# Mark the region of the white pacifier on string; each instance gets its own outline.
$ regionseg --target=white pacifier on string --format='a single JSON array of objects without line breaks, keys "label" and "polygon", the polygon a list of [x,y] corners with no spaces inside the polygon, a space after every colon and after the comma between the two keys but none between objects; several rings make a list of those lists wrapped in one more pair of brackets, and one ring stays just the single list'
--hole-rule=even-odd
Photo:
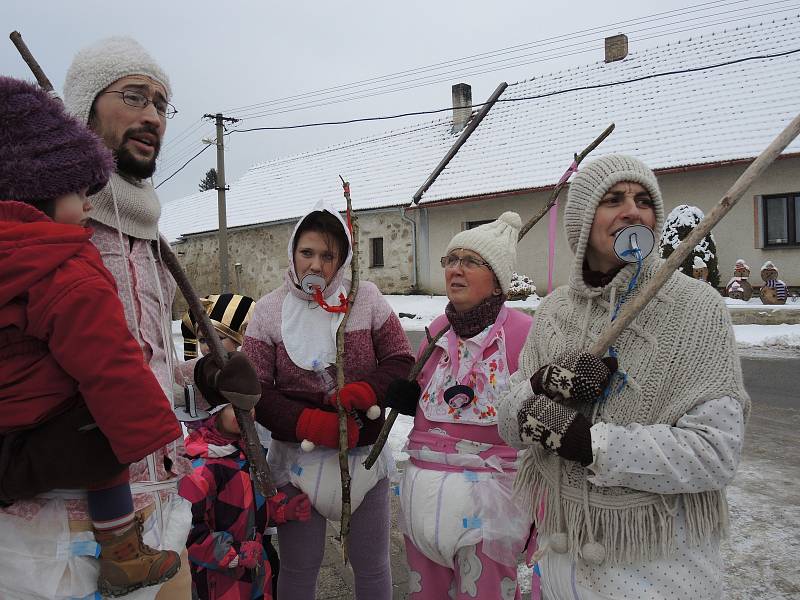
[{"label": "white pacifier on string", "polygon": [[614,250],[617,257],[621,260],[628,263],[635,263],[639,260],[645,259],[653,250],[655,246],[655,235],[652,229],[644,225],[638,224],[625,227],[616,234],[614,242]]},{"label": "white pacifier on string", "polygon": [[305,275],[304,275],[300,282],[301,289],[308,294],[314,294],[316,288],[323,292],[327,284],[325,278],[316,274],[310,273]]}]

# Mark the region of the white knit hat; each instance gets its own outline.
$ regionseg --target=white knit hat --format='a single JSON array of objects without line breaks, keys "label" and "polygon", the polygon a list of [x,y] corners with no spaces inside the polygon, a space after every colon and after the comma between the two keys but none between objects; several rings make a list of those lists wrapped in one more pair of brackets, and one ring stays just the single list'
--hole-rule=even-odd
[{"label": "white knit hat", "polygon": [[64,88],[64,102],[67,110],[83,123],[87,123],[92,105],[98,94],[117,80],[130,75],[146,75],[165,87],[168,101],[172,95],[169,79],[164,71],[138,42],[128,37],[110,37],[81,50],[75,57],[67,73]]},{"label": "white knit hat", "polygon": [[564,213],[564,226],[567,239],[572,250],[576,254],[585,252],[598,203],[608,190],[618,183],[627,181],[638,183],[646,189],[653,201],[656,220],[654,231],[661,231],[664,217],[663,201],[658,183],[653,171],[638,159],[626,155],[616,154],[602,157],[581,168],[569,186],[568,198]]},{"label": "white knit hat", "polygon": [[505,212],[496,221],[463,231],[455,235],[447,246],[446,253],[459,248],[473,251],[481,256],[490,266],[502,289],[503,293],[507,293],[510,286],[512,274],[516,267],[516,250],[521,222],[520,216],[514,212]]}]

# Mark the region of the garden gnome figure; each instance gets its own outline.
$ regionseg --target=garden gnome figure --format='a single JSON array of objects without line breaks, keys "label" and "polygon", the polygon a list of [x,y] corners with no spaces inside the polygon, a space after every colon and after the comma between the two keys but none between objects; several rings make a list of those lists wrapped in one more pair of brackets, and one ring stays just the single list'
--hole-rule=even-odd
[{"label": "garden gnome figure", "polygon": [[693,270],[692,277],[696,279],[708,282],[708,278],[709,270],[707,264],[699,257],[695,256],[693,260]]},{"label": "garden gnome figure", "polygon": [[772,261],[767,261],[762,265],[760,273],[762,278],[765,283],[760,290],[759,295],[763,304],[768,305],[782,305],[786,303],[787,293],[787,287],[785,283],[778,278],[778,270]]},{"label": "garden gnome figure", "polygon": [[745,300],[745,295],[744,290],[742,286],[739,282],[734,280],[729,285],[727,289],[728,297],[732,299]]},{"label": "garden gnome figure", "polygon": [[753,289],[748,280],[751,273],[750,268],[743,259],[738,259],[735,264],[733,277],[726,286],[726,292],[728,296],[734,298],[730,294],[731,288],[733,283],[738,283],[741,289],[742,299],[748,302],[752,297],[753,293]]}]

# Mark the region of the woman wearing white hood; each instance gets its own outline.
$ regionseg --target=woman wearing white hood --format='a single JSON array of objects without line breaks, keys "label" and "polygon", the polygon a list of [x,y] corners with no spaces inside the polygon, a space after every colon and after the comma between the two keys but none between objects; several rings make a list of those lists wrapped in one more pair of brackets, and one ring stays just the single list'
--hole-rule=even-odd
[{"label": "woman wearing white hood", "polygon": [[[281,566],[278,597],[302,600],[315,598],[316,581],[323,557],[326,525],[325,518],[338,521],[341,504],[340,478],[337,455],[338,439],[335,386],[336,332],[344,314],[343,307],[351,283],[346,279],[352,256],[350,232],[338,212],[321,203],[298,223],[289,242],[289,264],[283,285],[258,301],[242,347],[254,365],[262,385],[262,397],[256,408],[256,419],[273,434],[268,460],[277,486],[291,497],[301,491],[308,493],[314,506],[311,520],[278,526]],[[374,284],[362,280],[345,331],[344,371],[346,383],[338,398],[352,415],[348,420],[353,515],[349,540],[349,554],[355,577],[355,598],[363,600],[387,600],[392,597],[389,545],[390,520],[387,476],[392,467],[390,451],[386,450],[369,472],[361,466],[383,423],[383,416],[371,421],[364,414],[373,405],[383,406],[384,394],[391,380],[407,376],[413,362],[410,346],[398,319]],[[315,446],[309,453],[300,449],[300,442],[306,440]]]}]

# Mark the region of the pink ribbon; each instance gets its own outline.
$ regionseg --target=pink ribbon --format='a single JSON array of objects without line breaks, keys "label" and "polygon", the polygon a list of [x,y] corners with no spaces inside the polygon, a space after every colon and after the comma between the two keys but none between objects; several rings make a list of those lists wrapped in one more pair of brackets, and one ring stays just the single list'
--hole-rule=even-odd
[{"label": "pink ribbon", "polygon": [[[548,265],[547,294],[551,293],[553,289],[553,284],[552,280],[555,261],[555,247],[557,236],[558,212],[558,199],[549,211],[548,238]],[[577,162],[573,161],[558,182],[557,186],[564,184],[570,177],[573,173],[577,172],[578,168]]]}]

